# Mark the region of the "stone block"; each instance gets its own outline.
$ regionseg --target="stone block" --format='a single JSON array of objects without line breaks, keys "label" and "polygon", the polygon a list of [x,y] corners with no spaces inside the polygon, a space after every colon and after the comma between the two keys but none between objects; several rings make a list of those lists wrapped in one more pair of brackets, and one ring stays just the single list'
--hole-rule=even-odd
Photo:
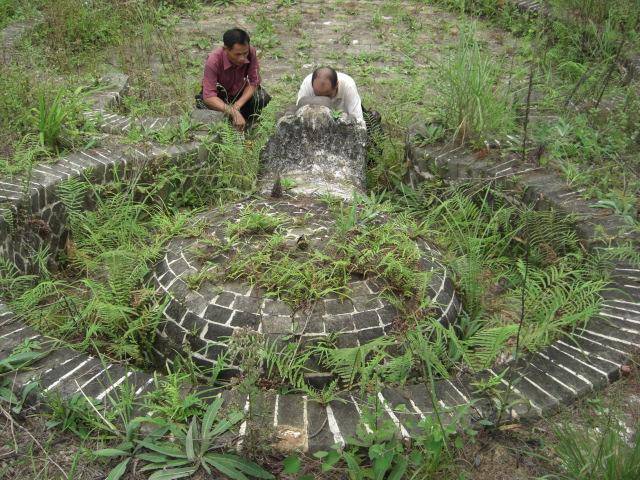
[{"label": "stone block", "polygon": [[205,109],[193,109],[190,114],[190,118],[193,123],[201,126],[205,130],[209,128],[213,124],[224,121],[225,117],[223,113],[217,111]]},{"label": "stone block", "polygon": [[334,119],[329,108],[317,105],[307,105],[298,109],[296,113],[283,116],[278,122],[276,132],[269,140],[261,156],[265,172],[262,190],[270,191],[277,173],[292,179],[297,183],[292,192],[305,194],[330,193],[345,198],[351,198],[353,191],[363,190],[364,184],[364,174],[366,155],[365,147],[367,142],[366,129],[351,118],[341,117]]},{"label": "stone block", "polygon": [[206,310],[204,317],[207,321],[216,323],[220,324],[224,324],[228,321],[231,316],[232,310],[227,308],[216,305],[209,305]]}]

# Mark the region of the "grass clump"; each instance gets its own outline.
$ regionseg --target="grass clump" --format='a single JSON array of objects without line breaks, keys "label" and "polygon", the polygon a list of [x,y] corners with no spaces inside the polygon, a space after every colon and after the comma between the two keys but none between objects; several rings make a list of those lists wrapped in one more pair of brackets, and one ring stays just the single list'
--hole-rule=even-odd
[{"label": "grass clump", "polygon": [[272,234],[288,220],[285,216],[270,213],[265,209],[254,209],[251,204],[245,207],[237,221],[228,223],[226,234],[230,237],[239,237],[251,235],[257,235]]},{"label": "grass clump", "polygon": [[0,0],[0,29],[6,26],[14,20],[21,19],[33,15],[40,2],[32,0]]},{"label": "grass clump", "polygon": [[345,297],[349,291],[347,285],[350,278],[345,262],[335,261],[327,254],[315,249],[309,252],[300,251],[297,247],[290,247],[282,235],[271,235],[255,249],[238,251],[227,268],[226,277],[233,280],[241,279],[265,289],[267,296],[281,299],[295,309],[311,305],[314,301],[333,293]]},{"label": "grass clump", "polygon": [[91,143],[95,130],[91,122],[87,121],[82,114],[86,106],[85,102],[86,94],[81,88],[71,89],[65,85],[46,77],[42,79],[35,79],[25,67],[18,65],[6,65],[0,78],[0,86],[6,93],[0,100],[0,173],[10,175],[22,173],[28,170],[33,163],[46,160],[67,150]]},{"label": "grass clump", "polygon": [[[597,429],[588,429],[565,424],[555,428],[554,432],[558,442],[553,447],[565,473],[560,478],[572,479],[595,478],[605,480],[630,480],[640,477],[640,442],[627,443],[625,428],[614,423],[614,412],[608,412],[609,423]],[[633,431],[637,431],[638,424]]]},{"label": "grass clump", "polygon": [[338,255],[351,265],[352,271],[358,272],[364,276],[371,274],[384,280],[390,289],[405,298],[411,298],[425,293],[424,289],[429,283],[428,274],[419,270],[419,262],[423,255],[411,233],[418,236],[417,226],[410,218],[399,216],[380,223],[376,222],[357,224],[334,239],[332,243]]},{"label": "grass clump", "polygon": [[494,56],[482,50],[471,32],[462,32],[456,50],[442,63],[437,84],[437,109],[444,124],[452,133],[454,138],[461,142],[479,142],[483,140],[502,136],[512,131],[515,125],[515,113],[505,87],[502,84],[502,72]]},{"label": "grass clump", "polygon": [[425,306],[424,299],[429,281],[429,274],[421,271],[419,263],[421,252],[413,238],[406,233],[413,228],[406,217],[395,219],[383,219],[377,215],[373,216],[357,203],[349,207],[339,204],[335,211],[337,227],[325,245],[316,246],[303,236],[297,239],[287,240],[278,229],[287,221],[281,217],[266,214],[262,211],[244,213],[237,222],[229,225],[227,235],[234,237],[250,234],[267,234],[257,245],[238,247],[227,270],[227,278],[235,280],[242,279],[265,289],[267,295],[281,299],[296,309],[310,305],[317,300],[333,293],[345,299],[351,293],[348,285],[354,276],[378,278],[385,284],[389,293],[403,298],[417,299],[417,303]]},{"label": "grass clump", "polygon": [[636,30],[640,20],[640,2],[636,0],[588,0],[584,1],[574,0],[551,0],[550,5],[552,13],[549,19],[550,24],[546,31],[550,45],[550,58],[560,64],[574,62],[585,63],[589,61],[607,61],[614,57],[622,42],[628,46],[637,46],[639,38]]},{"label": "grass clump", "polygon": [[112,47],[124,41],[130,35],[134,37],[147,25],[158,24],[163,12],[159,7],[160,3],[154,1],[150,2],[121,0],[106,2],[94,0],[41,0],[42,22],[38,23],[32,33],[32,43],[43,50],[47,58],[55,61],[58,68],[64,70],[97,65],[107,47]]}]

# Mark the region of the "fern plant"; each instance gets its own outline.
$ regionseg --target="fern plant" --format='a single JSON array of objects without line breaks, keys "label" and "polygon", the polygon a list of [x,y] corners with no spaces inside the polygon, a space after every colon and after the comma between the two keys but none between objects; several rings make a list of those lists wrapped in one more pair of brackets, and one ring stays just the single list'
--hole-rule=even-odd
[{"label": "fern plant", "polygon": [[[602,299],[600,295],[608,283],[604,278],[592,278],[593,272],[577,266],[571,261],[571,257],[566,257],[559,265],[553,265],[543,270],[529,268],[526,285],[524,285],[525,313],[522,341],[522,345],[531,350],[537,349],[570,330],[585,323],[600,310]],[[522,294],[515,292],[509,296],[508,301],[512,306],[514,312],[518,312]],[[523,276],[525,267],[522,261],[518,261],[518,273]]]},{"label": "fern plant", "polygon": [[394,343],[394,339],[387,337],[380,337],[380,338],[356,347],[346,348],[337,348],[327,345],[320,345],[314,350],[319,354],[321,363],[331,370],[348,387],[353,387],[358,379],[360,385],[364,385],[375,376],[376,371],[382,364],[384,360],[390,357],[386,349]]},{"label": "fern plant", "polygon": [[[101,197],[94,186],[78,180],[70,180],[60,185],[58,192],[68,215],[71,234],[66,253],[68,264],[65,277],[47,275],[45,259],[41,259],[41,274],[38,278],[16,277],[15,269],[5,268],[4,284],[11,287],[12,307],[23,319],[50,335],[69,340],[81,349],[96,349],[116,360],[127,359],[144,362],[146,350],[153,340],[155,327],[162,317],[163,300],[143,284],[151,264],[161,253],[163,244],[174,235],[187,229],[186,213],[175,213],[161,205],[150,205],[135,199],[138,183],[118,183],[110,186],[110,191]],[[88,197],[93,197],[98,206],[95,211],[83,210]]]}]

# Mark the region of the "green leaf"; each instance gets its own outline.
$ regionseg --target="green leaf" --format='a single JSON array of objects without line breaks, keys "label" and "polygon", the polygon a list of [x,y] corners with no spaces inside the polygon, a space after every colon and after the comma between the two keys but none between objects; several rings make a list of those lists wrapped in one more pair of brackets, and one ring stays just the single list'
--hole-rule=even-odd
[{"label": "green leaf", "polygon": [[196,418],[194,415],[190,424],[187,434],[186,433],[185,447],[188,460],[193,461],[195,460],[194,439],[193,441]]},{"label": "green leaf", "polygon": [[174,447],[167,444],[154,443],[149,441],[144,440],[139,443],[139,445],[153,451],[169,456],[179,458],[187,458],[186,454],[182,451]]},{"label": "green leaf", "polygon": [[188,477],[192,475],[197,471],[197,467],[192,466],[190,467],[178,468],[167,470],[158,471],[151,475],[148,480],[171,480]]},{"label": "green leaf", "polygon": [[126,428],[126,435],[129,439],[134,432],[134,431],[138,429],[142,423],[147,421],[147,419],[143,417],[136,417],[127,423]]},{"label": "green leaf", "polygon": [[141,453],[136,455],[136,457],[147,462],[157,463],[161,463],[167,461],[167,457],[164,455],[162,455],[154,453]]},{"label": "green leaf", "polygon": [[363,470],[360,464],[359,458],[353,454],[349,452],[343,452],[343,458],[346,463],[350,473],[356,478],[359,479],[364,478],[363,474]]},{"label": "green leaf", "polygon": [[389,469],[394,458],[394,453],[392,450],[387,452],[383,455],[377,458],[373,462],[373,468],[376,480],[382,480]]},{"label": "green leaf", "polygon": [[40,386],[37,382],[33,382],[28,384],[23,388],[21,393],[21,397],[17,404],[12,410],[16,414],[20,413],[23,405],[28,395],[38,387]]},{"label": "green leaf", "polygon": [[397,462],[386,480],[402,480],[407,469],[408,461],[405,457],[402,457],[397,460]]},{"label": "green leaf", "polygon": [[50,420],[45,423],[45,426],[49,429],[53,428],[61,424],[62,422],[59,420]]},{"label": "green leaf", "polygon": [[230,465],[224,461],[219,460],[212,465],[213,467],[223,474],[234,480],[248,480],[246,476],[241,472],[236,469],[231,465]]},{"label": "green leaf", "polygon": [[289,474],[299,473],[301,466],[301,462],[298,456],[294,455],[291,455],[284,460],[283,463],[284,468],[282,473]]},{"label": "green leaf", "polygon": [[17,398],[13,392],[9,389],[4,387],[0,387],[0,398],[10,404],[15,403],[17,402]]},{"label": "green leaf", "polygon": [[322,464],[321,468],[323,472],[326,472],[332,469],[335,464],[339,461],[341,457],[339,453],[337,451],[333,450],[329,452],[328,452]]},{"label": "green leaf", "polygon": [[187,460],[181,460],[175,459],[177,460],[169,460],[165,462],[161,463],[153,463],[146,465],[139,470],[142,472],[150,471],[152,470],[172,468],[182,467],[191,463]]},{"label": "green leaf", "polygon": [[98,457],[112,457],[125,456],[129,453],[123,450],[112,448],[108,448],[104,449],[98,450],[94,452],[94,455]]},{"label": "green leaf", "polygon": [[130,462],[131,458],[127,458],[118,464],[115,468],[111,470],[109,474],[106,478],[106,480],[118,480],[123,476],[126,471],[129,462]]},{"label": "green leaf", "polygon": [[207,409],[203,418],[202,427],[202,434],[204,439],[210,440],[209,435],[218,412],[223,402],[222,397],[218,397]]},{"label": "green leaf", "polygon": [[205,457],[210,464],[224,474],[236,480],[245,480],[246,477],[240,472],[246,473],[254,477],[265,479],[274,479],[275,477],[258,465],[253,462],[235,455],[227,454],[222,454],[208,453]]},{"label": "green leaf", "polygon": [[230,428],[244,418],[244,414],[241,412],[230,412],[227,417],[219,422],[214,429],[210,431],[208,439],[211,439],[216,437],[227,431]]}]

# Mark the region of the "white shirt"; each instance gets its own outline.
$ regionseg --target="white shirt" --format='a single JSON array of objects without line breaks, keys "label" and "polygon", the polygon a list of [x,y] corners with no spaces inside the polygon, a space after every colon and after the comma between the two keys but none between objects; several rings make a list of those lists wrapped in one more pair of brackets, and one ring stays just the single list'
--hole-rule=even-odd
[{"label": "white shirt", "polygon": [[[336,96],[331,98],[332,104],[334,109],[343,111],[352,116],[363,125],[365,124],[362,110],[361,101],[355,82],[349,75],[337,71],[338,81],[338,90]],[[316,96],[313,90],[312,83],[312,74],[309,74],[303,81],[298,92],[297,103],[301,98]]]}]

